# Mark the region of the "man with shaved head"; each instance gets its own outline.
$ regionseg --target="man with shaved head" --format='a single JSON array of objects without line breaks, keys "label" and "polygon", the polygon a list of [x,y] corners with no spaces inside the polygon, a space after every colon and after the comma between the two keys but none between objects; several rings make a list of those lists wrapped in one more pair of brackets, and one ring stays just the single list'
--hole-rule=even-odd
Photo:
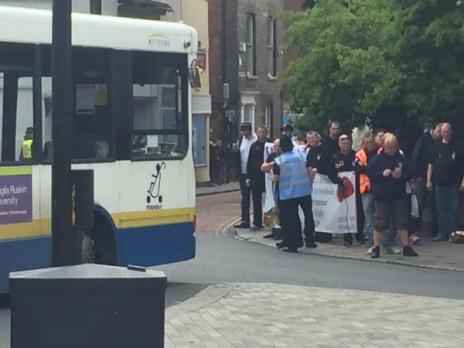
[{"label": "man with shaved head", "polygon": [[452,139],[452,128],[450,123],[444,123],[441,127],[441,141],[438,141],[434,144],[433,151],[428,167],[427,176],[427,189],[434,190],[436,207],[438,215],[438,232],[433,241],[444,241],[449,239],[451,233],[455,232],[457,225],[457,216],[459,196],[459,191],[464,191],[464,181],[463,177],[464,171],[464,158],[462,150]]},{"label": "man with shaved head", "polygon": [[374,234],[374,240],[371,258],[379,258],[380,254],[380,247],[383,235],[392,225],[397,231],[397,236],[402,247],[403,256],[417,256],[417,254],[408,244],[408,232],[407,234],[410,206],[406,187],[406,183],[412,178],[412,172],[410,164],[406,157],[400,152],[396,136],[392,134],[386,134],[384,142],[383,151],[370,161],[367,168],[367,173],[372,186],[372,191],[376,205],[376,212]]}]

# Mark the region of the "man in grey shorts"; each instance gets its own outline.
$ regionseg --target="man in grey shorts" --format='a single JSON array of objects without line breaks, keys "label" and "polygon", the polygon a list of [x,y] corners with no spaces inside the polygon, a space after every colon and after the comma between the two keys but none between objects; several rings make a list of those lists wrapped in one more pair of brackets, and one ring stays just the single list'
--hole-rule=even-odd
[{"label": "man in grey shorts", "polygon": [[408,245],[408,233],[407,233],[410,205],[406,188],[406,183],[411,177],[412,173],[410,164],[406,157],[398,151],[399,147],[396,137],[391,133],[385,136],[384,150],[370,161],[367,168],[367,173],[372,184],[372,191],[376,204],[375,226],[373,247],[371,255],[372,258],[379,258],[383,232],[385,232],[392,226],[396,228],[400,244],[403,248],[403,256],[415,256],[419,255]]}]

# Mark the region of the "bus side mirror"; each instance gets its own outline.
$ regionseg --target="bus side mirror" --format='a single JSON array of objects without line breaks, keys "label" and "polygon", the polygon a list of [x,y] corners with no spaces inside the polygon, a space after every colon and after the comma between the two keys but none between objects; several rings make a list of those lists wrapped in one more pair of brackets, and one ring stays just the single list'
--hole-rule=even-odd
[{"label": "bus side mirror", "polygon": [[192,66],[194,67],[189,68],[189,78],[190,84],[192,88],[201,88],[200,68],[196,66]]}]

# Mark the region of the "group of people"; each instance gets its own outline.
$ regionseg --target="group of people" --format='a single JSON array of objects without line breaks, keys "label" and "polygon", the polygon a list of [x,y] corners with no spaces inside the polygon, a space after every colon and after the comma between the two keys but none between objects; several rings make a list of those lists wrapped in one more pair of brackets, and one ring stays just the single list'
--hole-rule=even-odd
[{"label": "group of people", "polygon": [[[332,122],[329,128],[329,135],[323,139],[317,131],[309,130],[304,141],[293,136],[293,126],[287,125],[281,129],[282,135],[269,146],[266,127],[259,126],[254,134],[251,124],[241,123],[241,136],[235,147],[240,168],[241,210],[241,221],[236,227],[256,231],[263,228],[262,196],[266,189],[266,175],[272,179],[273,195],[275,200],[273,229],[265,238],[282,239],[275,245],[287,252],[297,252],[300,247],[315,248],[318,242],[329,242],[333,234],[316,232],[312,208],[312,193],[314,177],[319,174],[326,175],[337,188],[337,194],[342,194],[346,187],[340,172],[355,172],[356,182],[357,234],[347,233],[343,235],[345,247],[353,244],[353,237],[360,244],[368,244],[368,252],[372,258],[379,258],[382,244],[387,253],[401,253],[405,256],[418,256],[412,245],[420,241],[420,221],[422,213],[427,205],[431,207],[433,219],[435,226],[431,229],[435,241],[447,240],[457,227],[459,191],[464,191],[464,154],[452,138],[453,131],[449,123],[438,124],[435,128],[426,130],[417,141],[410,160],[402,150],[395,134],[379,130],[373,132],[367,124],[355,127],[350,134],[343,134],[340,122]],[[253,224],[250,224],[250,197],[253,202]],[[304,217],[304,230],[300,218],[300,211]],[[395,236],[401,248],[395,247]]]}]

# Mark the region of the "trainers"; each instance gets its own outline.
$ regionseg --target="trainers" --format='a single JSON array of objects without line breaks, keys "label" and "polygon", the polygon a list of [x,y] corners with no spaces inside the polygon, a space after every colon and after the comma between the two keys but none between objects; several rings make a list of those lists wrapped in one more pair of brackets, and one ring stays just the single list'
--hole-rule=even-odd
[{"label": "trainers", "polygon": [[277,248],[280,249],[281,249],[287,246],[287,243],[283,241],[279,242],[277,242],[276,245]]},{"label": "trainers", "polygon": [[385,252],[388,254],[401,254],[401,250],[399,248],[395,247],[388,247],[390,248],[385,248]]},{"label": "trainers", "polygon": [[409,243],[410,245],[414,245],[418,244],[421,240],[421,239],[418,235],[417,233],[413,233],[409,238]]},{"label": "trainers", "polygon": [[250,231],[255,232],[260,230],[264,227],[262,226],[252,226],[250,229]]},{"label": "trainers", "polygon": [[366,254],[369,255],[372,253],[373,249],[373,247],[371,247],[367,250]]},{"label": "trainers", "polygon": [[380,248],[378,247],[373,247],[371,253],[371,258],[375,259],[379,258],[380,254]]},{"label": "trainers", "polygon": [[417,252],[411,247],[410,246],[406,246],[404,247],[403,248],[403,256],[412,256],[410,257],[418,256]]}]

